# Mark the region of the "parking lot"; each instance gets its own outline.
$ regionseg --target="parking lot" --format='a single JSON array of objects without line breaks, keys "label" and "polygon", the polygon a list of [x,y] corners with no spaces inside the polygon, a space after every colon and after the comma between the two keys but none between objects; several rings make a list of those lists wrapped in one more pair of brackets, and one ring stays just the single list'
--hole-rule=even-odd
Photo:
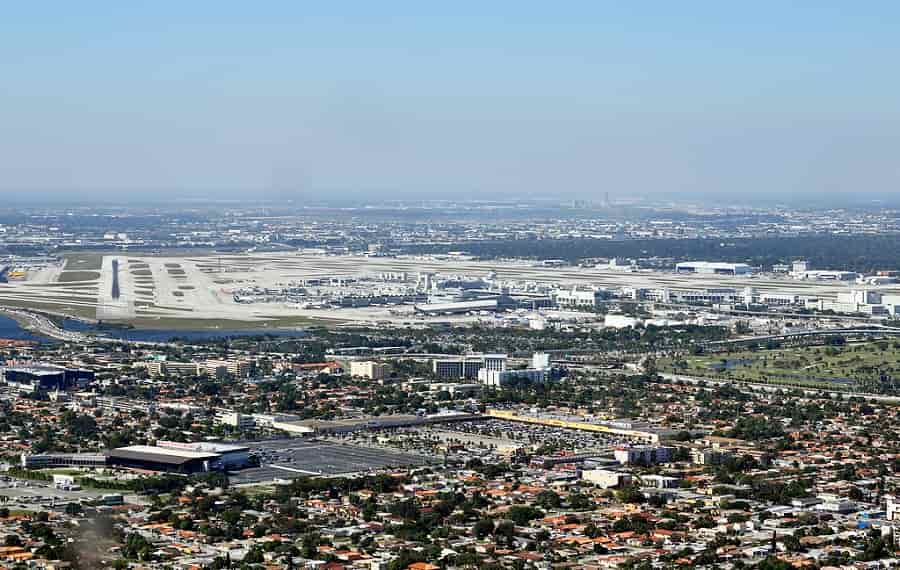
[{"label": "parking lot", "polygon": [[253,442],[244,442],[260,460],[260,467],[241,470],[230,474],[231,481],[236,484],[271,481],[275,479],[289,479],[306,476],[360,473],[393,467],[416,465],[423,465],[428,462],[426,457],[359,446],[315,440],[282,439]]},{"label": "parking lot", "polygon": [[495,419],[487,422],[474,422],[470,421],[456,422],[442,426],[442,430],[446,433],[459,433],[462,441],[464,433],[469,437],[481,437],[521,443],[527,445],[552,445],[561,449],[576,452],[609,448],[619,445],[624,445],[628,443],[627,439],[613,436],[608,434],[596,433],[548,426],[536,425]]},{"label": "parking lot", "polygon": [[[0,500],[0,505],[13,510],[29,510],[36,511],[52,509],[73,502],[83,502],[97,499],[110,491],[86,490],[64,490],[55,488],[51,483],[34,481],[14,480],[10,479],[5,481],[0,480],[0,497],[5,497],[6,501]],[[126,497],[130,502],[134,502],[138,499],[133,496]]]}]

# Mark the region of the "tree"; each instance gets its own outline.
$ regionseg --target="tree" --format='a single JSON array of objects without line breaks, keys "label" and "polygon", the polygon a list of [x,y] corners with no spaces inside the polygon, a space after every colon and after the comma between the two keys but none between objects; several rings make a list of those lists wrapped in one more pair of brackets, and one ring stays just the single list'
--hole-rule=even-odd
[{"label": "tree", "polygon": [[473,531],[477,538],[483,538],[492,534],[493,534],[495,526],[492,519],[487,518],[479,520],[474,526]]},{"label": "tree", "polygon": [[570,508],[577,510],[584,510],[593,509],[595,506],[594,502],[589,496],[582,493],[575,493],[569,496],[568,500]]},{"label": "tree", "polygon": [[545,490],[538,494],[535,499],[535,504],[545,509],[554,509],[559,508],[561,504],[561,500],[558,494],[551,490]]},{"label": "tree", "polygon": [[540,517],[543,514],[536,508],[531,506],[515,505],[509,509],[508,514],[509,517],[516,525],[523,526],[527,525],[530,521]]},{"label": "tree", "polygon": [[83,509],[80,504],[72,502],[66,505],[65,510],[66,514],[71,515],[69,516],[74,516],[78,515],[82,513]]}]

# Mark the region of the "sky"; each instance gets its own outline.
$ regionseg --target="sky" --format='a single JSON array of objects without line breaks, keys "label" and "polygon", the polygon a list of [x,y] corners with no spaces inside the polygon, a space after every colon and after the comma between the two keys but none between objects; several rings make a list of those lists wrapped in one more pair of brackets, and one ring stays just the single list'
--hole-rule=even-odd
[{"label": "sky", "polygon": [[49,2],[33,0],[0,6],[0,193],[7,201],[34,198],[144,199],[237,198],[313,201],[328,199],[495,198],[707,198],[717,201],[871,199],[900,195],[900,74],[896,73],[900,55],[900,3],[887,1],[636,1],[343,2],[191,0]]}]

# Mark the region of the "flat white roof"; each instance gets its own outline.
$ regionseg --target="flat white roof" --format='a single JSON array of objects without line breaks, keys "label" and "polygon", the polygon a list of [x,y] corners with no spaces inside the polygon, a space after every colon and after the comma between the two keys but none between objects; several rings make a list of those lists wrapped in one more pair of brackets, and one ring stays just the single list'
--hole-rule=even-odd
[{"label": "flat white roof", "polygon": [[744,263],[717,262],[701,261],[693,261],[691,262],[680,262],[676,264],[676,267],[703,267],[727,269],[739,267],[742,268],[750,266]]},{"label": "flat white roof", "polygon": [[239,451],[249,451],[249,447],[235,444],[231,444],[219,442],[193,442],[187,443],[161,440],[156,442],[158,447],[191,452],[225,453]]},{"label": "flat white roof", "polygon": [[422,311],[429,312],[450,310],[471,309],[475,310],[479,309],[496,308],[499,302],[495,299],[486,299],[484,300],[479,300],[439,303],[425,304],[414,305],[416,309]]},{"label": "flat white roof", "polygon": [[141,445],[135,445],[115,449],[115,451],[120,451],[160,455],[169,456],[187,459],[206,459],[218,456],[215,453],[199,452],[164,447]]}]

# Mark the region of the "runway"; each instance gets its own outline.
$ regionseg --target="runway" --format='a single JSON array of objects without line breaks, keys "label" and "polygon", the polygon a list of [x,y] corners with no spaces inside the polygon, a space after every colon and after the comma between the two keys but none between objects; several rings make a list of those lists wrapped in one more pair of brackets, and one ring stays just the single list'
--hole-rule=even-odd
[{"label": "runway", "polygon": [[[710,288],[753,288],[760,292],[797,294],[834,300],[838,292],[859,286],[854,283],[804,281],[772,276],[679,275],[666,272],[632,272],[570,267],[546,267],[523,261],[480,261],[414,256],[395,257],[341,256],[290,251],[278,253],[172,256],[103,255],[96,278],[78,281],[45,280],[16,282],[0,286],[0,305],[44,310],[88,318],[136,322],[164,319],[168,322],[215,323],[241,322],[246,326],[285,326],[292,319],[309,319],[336,323],[403,322],[415,319],[409,306],[332,309],[300,308],[281,302],[238,303],[233,292],[243,288],[279,289],[311,278],[329,279],[337,277],[370,278],[386,273],[407,273],[407,283],[414,283],[419,272],[436,273],[439,277],[482,278],[490,274],[513,289],[584,286],[595,286],[612,289],[628,288],[700,290]],[[876,289],[888,293],[900,293],[900,284]],[[118,288],[113,277],[113,260],[118,261]],[[440,320],[453,322],[466,320],[444,316]],[[374,280],[359,287],[379,286]]]}]

